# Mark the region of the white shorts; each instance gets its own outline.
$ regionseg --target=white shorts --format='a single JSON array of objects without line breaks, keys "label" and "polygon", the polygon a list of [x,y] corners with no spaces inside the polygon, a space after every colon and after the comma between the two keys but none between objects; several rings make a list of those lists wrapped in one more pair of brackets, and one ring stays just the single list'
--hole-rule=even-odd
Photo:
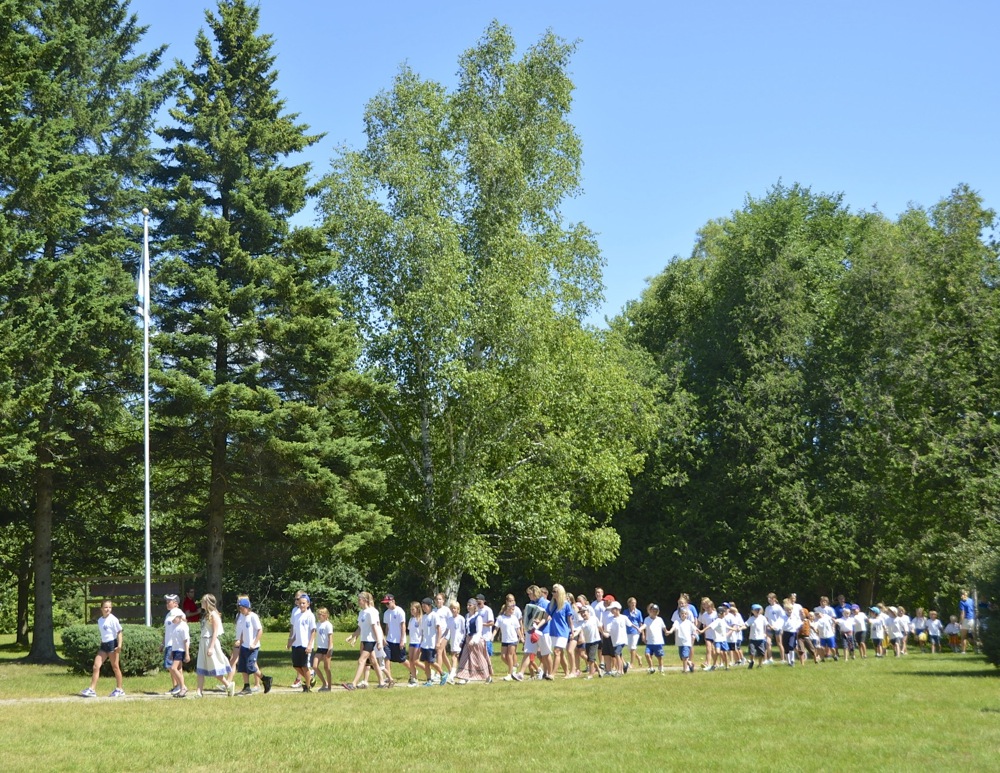
[{"label": "white shorts", "polygon": [[962,621],[961,626],[965,631],[969,632],[973,632],[975,628],[975,619],[969,619],[967,618]]},{"label": "white shorts", "polygon": [[555,637],[551,639],[551,644],[553,649],[561,649],[565,650],[568,645],[568,637]]},{"label": "white shorts", "polygon": [[628,633],[627,638],[628,646],[630,650],[637,650],[640,635],[637,631],[637,633]]},{"label": "white shorts", "polygon": [[530,632],[525,635],[523,651],[525,654],[529,654],[537,652],[537,643],[531,641]]},{"label": "white shorts", "polygon": [[547,633],[539,633],[539,639],[537,643],[537,653],[543,656],[547,656],[551,654],[553,650],[551,636]]}]

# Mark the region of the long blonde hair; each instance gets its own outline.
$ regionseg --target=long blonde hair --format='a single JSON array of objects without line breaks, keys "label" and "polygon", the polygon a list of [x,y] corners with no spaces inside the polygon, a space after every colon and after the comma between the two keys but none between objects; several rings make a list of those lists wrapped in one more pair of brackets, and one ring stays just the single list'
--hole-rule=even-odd
[{"label": "long blonde hair", "polygon": [[554,609],[560,611],[562,610],[566,603],[566,592],[563,586],[557,583],[552,585],[552,594],[555,605]]}]

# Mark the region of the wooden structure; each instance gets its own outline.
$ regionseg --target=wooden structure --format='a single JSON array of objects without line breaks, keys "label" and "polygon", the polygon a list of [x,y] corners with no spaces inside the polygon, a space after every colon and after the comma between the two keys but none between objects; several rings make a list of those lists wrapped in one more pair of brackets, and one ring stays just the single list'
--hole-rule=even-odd
[{"label": "wooden structure", "polygon": [[[87,622],[94,622],[100,616],[101,604],[105,599],[109,599],[114,603],[113,614],[122,622],[145,624],[145,578],[141,576],[121,576],[119,577],[100,577],[78,578],[83,588],[83,619]],[[151,600],[153,621],[158,621],[158,613],[163,611],[163,596],[172,593],[183,599],[185,587],[194,579],[191,575],[176,574],[155,576],[151,577]]]}]

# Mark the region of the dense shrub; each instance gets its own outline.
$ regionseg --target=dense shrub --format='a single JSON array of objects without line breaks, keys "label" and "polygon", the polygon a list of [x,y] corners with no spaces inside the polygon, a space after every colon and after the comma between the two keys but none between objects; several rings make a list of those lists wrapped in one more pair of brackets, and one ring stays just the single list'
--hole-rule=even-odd
[{"label": "dense shrub", "polygon": [[[138,676],[155,670],[162,664],[162,654],[160,650],[163,636],[162,630],[144,627],[143,625],[122,625],[123,631],[122,651],[120,657],[120,666],[124,676]],[[100,643],[100,635],[96,625],[73,625],[62,630],[63,656],[69,663],[72,670],[79,673],[91,673],[94,659]],[[112,676],[110,663],[106,659],[101,672],[103,676]]]}]

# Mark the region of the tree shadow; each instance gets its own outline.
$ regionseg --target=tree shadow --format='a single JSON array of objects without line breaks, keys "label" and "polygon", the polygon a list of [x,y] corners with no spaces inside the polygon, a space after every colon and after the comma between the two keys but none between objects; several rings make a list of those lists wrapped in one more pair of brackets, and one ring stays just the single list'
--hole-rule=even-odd
[{"label": "tree shadow", "polygon": [[926,677],[968,678],[970,677],[981,678],[1000,678],[1000,669],[993,667],[965,671],[929,671],[905,672],[905,676]]}]

